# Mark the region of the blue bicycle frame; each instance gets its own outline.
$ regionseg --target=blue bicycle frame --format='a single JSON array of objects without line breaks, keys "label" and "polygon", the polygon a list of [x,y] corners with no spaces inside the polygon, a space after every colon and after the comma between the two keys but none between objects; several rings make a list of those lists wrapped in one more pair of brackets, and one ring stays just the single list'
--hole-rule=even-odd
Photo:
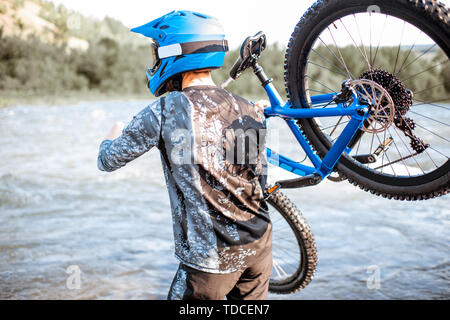
[{"label": "blue bicycle frame", "polygon": [[[364,121],[369,117],[369,110],[367,106],[359,104],[359,100],[357,94],[353,92],[353,101],[352,105],[348,106],[338,103],[337,107],[329,108],[292,108],[291,103],[285,103],[280,96],[271,82],[270,81],[263,85],[272,106],[265,109],[265,115],[267,118],[276,116],[284,119],[308,157],[314,166],[314,168],[291,160],[267,148],[267,154],[268,162],[300,176],[314,176],[318,178],[315,184],[320,182],[332,173],[333,169],[344,152],[348,154],[352,151],[348,146],[351,140],[358,130],[362,128]],[[350,120],[341,134],[333,145],[323,159],[318,156],[308,142],[306,138],[295,122],[296,119],[319,117],[331,117],[334,116],[350,116]],[[316,105],[331,102],[338,93],[313,96],[311,98],[312,106]]]}]

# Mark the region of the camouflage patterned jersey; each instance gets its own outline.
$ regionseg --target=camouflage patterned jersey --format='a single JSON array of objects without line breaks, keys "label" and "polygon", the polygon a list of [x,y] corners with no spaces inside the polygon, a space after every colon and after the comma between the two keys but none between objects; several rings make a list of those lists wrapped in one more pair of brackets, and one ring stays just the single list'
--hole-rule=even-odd
[{"label": "camouflage patterned jersey", "polygon": [[98,169],[112,172],[156,146],[160,149],[162,162],[171,203],[176,256],[186,265],[202,271],[217,273],[228,273],[243,270],[271,253],[271,224],[263,196],[262,188],[264,184],[266,163],[265,152],[265,127],[264,116],[257,107],[243,99],[215,86],[198,86],[186,88],[181,92],[173,92],[151,104],[134,117],[121,136],[113,141],[107,140],[101,142],[98,159]]}]

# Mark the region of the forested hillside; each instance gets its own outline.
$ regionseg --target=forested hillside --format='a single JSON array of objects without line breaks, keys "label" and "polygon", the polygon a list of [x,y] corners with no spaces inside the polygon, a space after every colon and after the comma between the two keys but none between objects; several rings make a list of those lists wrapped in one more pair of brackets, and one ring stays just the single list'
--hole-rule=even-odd
[{"label": "forested hillside", "polygon": [[[145,39],[133,33],[119,21],[108,17],[102,20],[91,18],[44,0],[4,0],[0,5],[0,105],[5,104],[3,97],[14,97],[16,101],[25,96],[58,96],[75,92],[82,94],[87,93],[135,95],[150,96],[146,87],[145,72],[148,67],[150,51],[148,43]],[[320,66],[327,60],[336,66],[338,63],[331,54],[329,49],[319,45],[310,58],[313,63],[308,71],[309,75],[318,81],[311,84],[311,90],[324,91],[323,83],[337,89],[346,76],[332,68]],[[423,99],[433,96],[442,96],[444,90],[449,90],[450,74],[449,65],[445,64],[442,68],[437,68],[421,76],[416,77],[407,84],[409,88],[417,91],[429,87],[433,88],[420,93]],[[260,63],[268,75],[273,78],[275,87],[284,95],[283,69],[285,50],[284,44],[271,44],[262,55]],[[252,75],[251,71],[247,71],[239,81],[230,85],[229,90],[251,98],[262,97],[264,93],[257,79]],[[349,46],[340,49],[348,67],[355,76],[362,74],[367,68],[362,59],[358,59],[358,49]],[[226,79],[230,68],[238,55],[238,48],[228,53],[224,68],[214,72],[214,78],[218,84]],[[380,48],[375,67],[388,65],[388,61],[392,61],[398,52],[397,48]],[[417,61],[423,70],[446,58],[430,52]],[[401,51],[398,60],[405,58],[412,62],[421,52],[409,52],[405,49]],[[402,77],[406,79],[418,72],[416,66],[412,66],[403,72]],[[445,83],[447,87],[432,87],[437,83]]]}]

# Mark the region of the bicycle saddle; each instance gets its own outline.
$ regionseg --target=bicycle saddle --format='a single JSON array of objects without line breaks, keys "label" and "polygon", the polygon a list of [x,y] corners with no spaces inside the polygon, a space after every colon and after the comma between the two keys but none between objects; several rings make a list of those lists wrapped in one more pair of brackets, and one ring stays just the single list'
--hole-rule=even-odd
[{"label": "bicycle saddle", "polygon": [[236,80],[244,70],[254,65],[262,52],[266,47],[266,35],[261,31],[252,36],[250,36],[245,39],[241,46],[240,55],[233,66],[230,72],[230,77]]}]

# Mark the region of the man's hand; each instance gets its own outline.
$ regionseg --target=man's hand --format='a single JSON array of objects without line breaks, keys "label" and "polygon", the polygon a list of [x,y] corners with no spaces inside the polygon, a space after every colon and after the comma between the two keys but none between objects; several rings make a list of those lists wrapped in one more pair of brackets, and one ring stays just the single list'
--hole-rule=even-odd
[{"label": "man's hand", "polygon": [[124,123],[119,121],[115,123],[108,134],[104,139],[105,140],[114,140],[120,136],[121,136],[122,132],[125,127]]},{"label": "man's hand", "polygon": [[255,106],[257,106],[260,110],[263,114],[264,113],[264,109],[269,106],[270,106],[270,102],[266,100],[260,100],[256,102],[255,101]]}]

